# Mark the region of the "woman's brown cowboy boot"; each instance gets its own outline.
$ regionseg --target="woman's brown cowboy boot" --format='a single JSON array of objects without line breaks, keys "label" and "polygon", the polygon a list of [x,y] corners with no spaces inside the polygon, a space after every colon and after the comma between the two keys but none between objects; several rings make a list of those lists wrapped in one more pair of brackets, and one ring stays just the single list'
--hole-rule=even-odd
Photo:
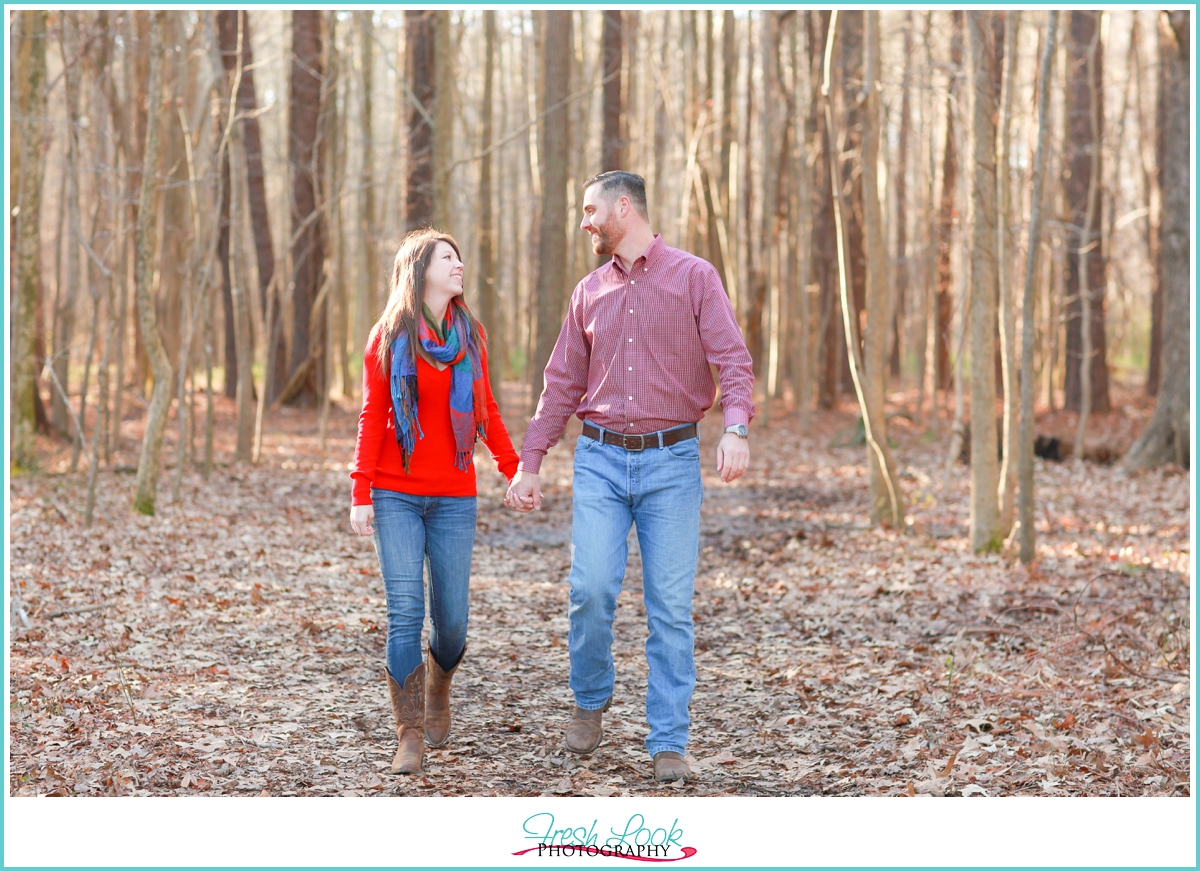
[{"label": "woman's brown cowboy boot", "polygon": [[447,671],[443,671],[430,650],[427,658],[428,668],[428,678],[426,686],[425,729],[425,740],[429,747],[443,747],[448,741],[451,719],[449,700],[449,692],[453,675],[465,654],[465,647],[456,664]]},{"label": "woman's brown cowboy boot", "polygon": [[424,747],[425,681],[425,663],[421,662],[406,678],[402,687],[385,669],[396,725],[399,747],[391,765],[391,772],[412,774],[421,772]]}]

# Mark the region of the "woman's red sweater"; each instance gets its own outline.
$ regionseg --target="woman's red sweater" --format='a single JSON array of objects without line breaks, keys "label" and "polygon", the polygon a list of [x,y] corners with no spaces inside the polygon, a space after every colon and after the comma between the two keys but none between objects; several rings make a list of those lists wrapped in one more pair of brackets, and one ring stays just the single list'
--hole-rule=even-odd
[{"label": "woman's red sweater", "polygon": [[[396,436],[390,377],[382,372],[376,356],[380,332],[377,325],[369,339],[364,358],[363,387],[364,402],[359,421],[352,476],[353,482],[352,505],[370,505],[372,487],[415,495],[468,497],[478,495],[473,461],[464,472],[455,466],[456,446],[450,418],[451,367],[440,370],[417,355],[418,398],[417,411],[423,438],[417,437],[408,474],[404,469]],[[500,472],[509,480],[515,475],[519,460],[503,422],[488,379],[486,350],[481,350],[481,359],[489,422],[485,442]]]}]

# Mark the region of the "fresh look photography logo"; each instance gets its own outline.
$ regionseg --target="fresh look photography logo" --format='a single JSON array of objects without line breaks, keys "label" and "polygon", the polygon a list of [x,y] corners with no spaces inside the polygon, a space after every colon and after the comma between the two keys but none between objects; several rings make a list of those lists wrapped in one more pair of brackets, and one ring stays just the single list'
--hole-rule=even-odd
[{"label": "fresh look photography logo", "polygon": [[517,851],[512,855],[542,858],[622,858],[636,861],[669,862],[691,858],[697,852],[696,848],[683,845],[684,832],[677,817],[663,826],[664,821],[649,822],[642,814],[634,814],[618,825],[601,827],[597,818],[584,825],[561,825],[550,812],[542,812],[526,818],[522,825],[523,839],[536,845]]}]

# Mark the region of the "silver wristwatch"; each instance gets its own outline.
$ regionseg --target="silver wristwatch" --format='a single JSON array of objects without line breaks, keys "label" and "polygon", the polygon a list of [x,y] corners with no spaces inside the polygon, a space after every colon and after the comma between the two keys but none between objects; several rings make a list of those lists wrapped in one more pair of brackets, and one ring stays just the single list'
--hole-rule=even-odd
[{"label": "silver wristwatch", "polygon": [[734,434],[742,439],[748,439],[748,429],[746,425],[742,424],[734,424],[725,428],[724,432]]}]

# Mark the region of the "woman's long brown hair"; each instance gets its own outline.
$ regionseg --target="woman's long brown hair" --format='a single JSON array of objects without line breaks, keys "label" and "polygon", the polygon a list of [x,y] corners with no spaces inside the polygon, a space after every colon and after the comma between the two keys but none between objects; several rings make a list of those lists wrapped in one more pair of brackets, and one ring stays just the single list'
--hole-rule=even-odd
[{"label": "woman's long brown hair", "polygon": [[[378,323],[380,340],[375,354],[385,379],[390,375],[392,343],[402,330],[409,336],[408,349],[415,368],[418,330],[425,288],[426,272],[438,243],[445,242],[453,248],[457,257],[461,260],[460,248],[454,238],[431,228],[423,228],[409,232],[403,240],[395,257],[390,280],[390,291],[387,303]],[[485,339],[482,329],[462,298],[458,297],[451,301],[466,317],[468,340],[482,351]]]}]

